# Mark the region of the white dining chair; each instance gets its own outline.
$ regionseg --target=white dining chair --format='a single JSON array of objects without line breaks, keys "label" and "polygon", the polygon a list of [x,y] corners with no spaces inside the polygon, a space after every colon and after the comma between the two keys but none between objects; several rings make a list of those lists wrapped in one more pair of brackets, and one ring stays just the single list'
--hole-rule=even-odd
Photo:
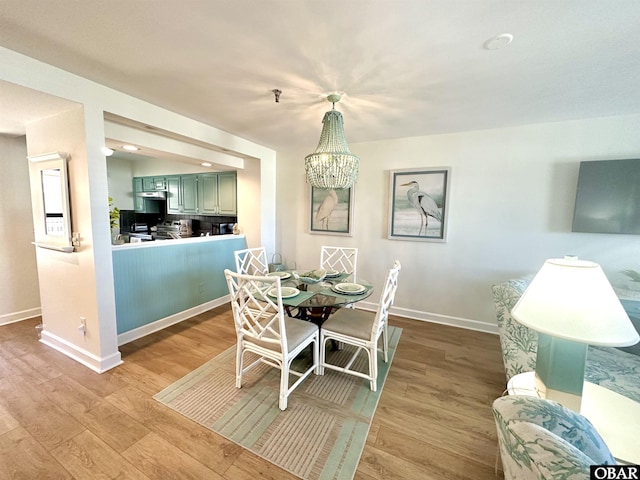
[{"label": "white dining chair", "polygon": [[257,247],[255,248],[249,248],[235,251],[234,254],[237,273],[253,275],[266,275],[268,272],[268,263],[265,247]]},{"label": "white dining chair", "polygon": [[[277,277],[257,276],[240,274],[227,269],[224,273],[228,284],[237,339],[236,354],[236,387],[241,389],[243,373],[262,363],[280,369],[279,404],[280,410],[286,410],[289,396],[312,372],[318,373],[319,363],[319,329],[315,324],[285,315],[282,303],[282,294],[281,279]],[[291,363],[300,353],[312,344],[313,358],[310,366],[303,372],[291,369]],[[244,356],[248,351],[260,357],[245,368],[244,364]],[[289,387],[289,375],[299,378]]]},{"label": "white dining chair", "polygon": [[[356,282],[358,249],[354,247],[347,247],[321,246],[320,269],[329,270],[335,270],[341,273],[345,273],[352,274],[353,282]],[[355,303],[351,303],[344,306],[344,308],[355,308]]]},{"label": "white dining chair", "polygon": [[[349,309],[341,309],[322,324],[320,336],[320,375],[323,375],[326,368],[368,379],[372,391],[377,391],[378,361],[378,342],[382,336],[382,350],[384,363],[388,363],[388,321],[389,309],[393,303],[398,284],[398,278],[401,267],[400,261],[396,260],[393,266],[389,271],[376,313],[361,310]],[[357,348],[345,366],[326,363],[326,344],[329,340],[334,340]],[[362,350],[368,355],[368,372],[361,372],[351,368]]]},{"label": "white dining chair", "polygon": [[321,246],[320,269],[329,270],[335,270],[341,273],[348,273],[353,275],[353,281],[356,281],[358,248],[328,246]]}]

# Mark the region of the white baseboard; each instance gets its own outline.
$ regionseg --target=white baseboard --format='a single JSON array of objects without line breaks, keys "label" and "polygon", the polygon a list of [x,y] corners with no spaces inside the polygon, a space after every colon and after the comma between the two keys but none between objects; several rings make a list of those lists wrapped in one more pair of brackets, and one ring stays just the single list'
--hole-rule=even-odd
[{"label": "white baseboard", "polygon": [[43,330],[41,334],[40,342],[60,352],[84,365],[98,373],[102,373],[123,363],[121,359],[121,353],[118,351],[106,357],[99,357],[90,352],[73,344],[62,338]]},{"label": "white baseboard", "polygon": [[36,317],[41,315],[41,307],[11,313],[3,315],[0,315],[0,326]]},{"label": "white baseboard", "polygon": [[231,297],[227,294],[226,296],[218,298],[189,309],[161,319],[151,323],[123,333],[118,335],[118,345],[120,346],[158,331],[219,306],[229,303]]},{"label": "white baseboard", "polygon": [[[497,324],[482,322],[475,320],[420,311],[398,307],[391,307],[390,314],[401,317],[411,319],[435,323],[461,328],[493,334],[498,334]],[[377,304],[363,301],[356,304],[356,308],[361,308],[365,310],[375,311],[377,308]]]}]

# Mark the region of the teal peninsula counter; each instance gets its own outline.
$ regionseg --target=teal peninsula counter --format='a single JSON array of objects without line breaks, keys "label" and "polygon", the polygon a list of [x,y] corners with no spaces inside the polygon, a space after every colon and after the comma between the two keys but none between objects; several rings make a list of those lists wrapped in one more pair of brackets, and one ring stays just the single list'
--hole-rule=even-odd
[{"label": "teal peninsula counter", "polygon": [[227,268],[235,270],[234,250],[246,248],[245,235],[221,235],[215,236],[114,245],[112,250],[118,340],[119,346],[226,303],[228,291],[223,271]]}]

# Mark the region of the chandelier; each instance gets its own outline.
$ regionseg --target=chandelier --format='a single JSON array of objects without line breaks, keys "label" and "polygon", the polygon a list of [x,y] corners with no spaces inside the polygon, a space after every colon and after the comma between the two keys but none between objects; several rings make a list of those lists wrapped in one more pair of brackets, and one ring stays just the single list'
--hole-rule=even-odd
[{"label": "chandelier", "polygon": [[344,131],[342,114],[335,109],[335,105],[342,97],[338,94],[331,94],[327,98],[333,105],[332,110],[325,113],[323,120],[323,126],[319,142],[315,152],[305,157],[305,168],[307,181],[314,187],[322,189],[343,189],[352,187],[357,178],[359,170],[359,157],[351,153],[347,144]]}]

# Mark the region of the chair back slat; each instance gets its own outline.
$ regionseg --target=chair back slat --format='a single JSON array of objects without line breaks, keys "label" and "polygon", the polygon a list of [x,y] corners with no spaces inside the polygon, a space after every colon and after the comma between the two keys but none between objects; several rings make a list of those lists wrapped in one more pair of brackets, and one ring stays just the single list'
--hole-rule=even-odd
[{"label": "chair back slat", "polygon": [[268,274],[268,263],[265,247],[257,247],[248,249],[238,250],[234,252],[236,266],[236,270],[238,273],[257,276]]},{"label": "chair back slat", "polygon": [[401,267],[400,261],[396,260],[387,275],[387,276],[376,314],[376,318],[373,325],[372,332],[372,338],[376,338],[377,335],[387,322],[390,308],[393,304],[398,285],[398,278]]},{"label": "chair back slat", "polygon": [[[258,276],[242,274],[225,269],[225,275],[229,288],[236,332],[239,338],[248,337],[268,343],[286,345],[286,331],[284,327],[284,309],[282,303],[281,282],[279,277]],[[273,297],[267,293],[275,289],[276,296]]]},{"label": "chair back slat", "polygon": [[355,282],[356,276],[358,248],[354,248],[326,246],[322,246],[321,249],[320,268],[327,270],[335,270],[339,272],[352,274]]}]

